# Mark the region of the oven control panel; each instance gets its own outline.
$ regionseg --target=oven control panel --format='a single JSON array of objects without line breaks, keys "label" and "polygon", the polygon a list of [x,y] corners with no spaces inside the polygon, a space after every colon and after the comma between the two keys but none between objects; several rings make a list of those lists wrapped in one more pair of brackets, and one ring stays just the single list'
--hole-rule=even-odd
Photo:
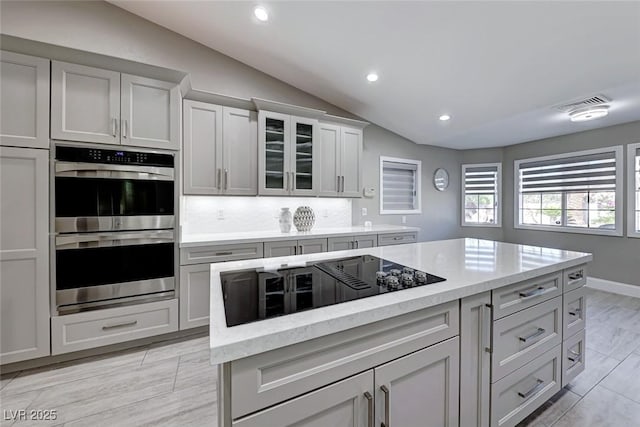
[{"label": "oven control panel", "polygon": [[169,167],[174,167],[174,154],[169,154],[116,150],[82,147],[56,146],[56,160],[62,161],[86,163],[119,164]]}]

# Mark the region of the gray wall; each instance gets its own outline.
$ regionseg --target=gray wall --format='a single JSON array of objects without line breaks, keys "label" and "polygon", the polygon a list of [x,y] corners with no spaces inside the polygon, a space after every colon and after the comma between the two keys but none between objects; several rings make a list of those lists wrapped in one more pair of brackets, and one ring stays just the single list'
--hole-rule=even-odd
[{"label": "gray wall", "polygon": [[[3,34],[41,42],[187,72],[190,74],[192,86],[197,89],[244,98],[256,97],[324,110],[332,114],[348,117],[352,115],[324,101],[211,49],[107,3],[101,2],[35,2],[27,1],[13,2],[1,1],[0,6],[0,27]],[[372,124],[364,131],[364,184],[378,188],[379,154],[423,160],[422,196],[423,215],[407,215],[407,225],[422,227],[420,240],[452,238],[459,235],[457,215],[459,203],[456,193],[459,186],[459,155],[458,151],[417,145],[406,139]],[[354,224],[361,224],[360,207],[368,207],[369,215],[366,219],[378,224],[385,223],[400,224],[400,216],[378,216],[379,191],[375,198],[354,201]],[[431,184],[431,176],[436,167],[448,167],[452,177],[451,190],[444,193],[437,193]]]}]

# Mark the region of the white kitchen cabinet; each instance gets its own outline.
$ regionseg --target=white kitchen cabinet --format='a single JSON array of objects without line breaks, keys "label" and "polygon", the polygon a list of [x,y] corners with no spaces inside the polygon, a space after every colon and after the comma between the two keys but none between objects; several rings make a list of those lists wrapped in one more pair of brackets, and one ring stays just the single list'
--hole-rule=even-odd
[{"label": "white kitchen cabinet", "polygon": [[259,172],[258,185],[258,193],[262,195],[289,195],[312,196],[317,195],[319,170],[318,163],[318,120],[279,113],[261,110],[258,115],[259,129],[258,168]]},{"label": "white kitchen cabinet", "polygon": [[185,100],[183,108],[184,124],[184,194],[201,195],[257,195],[257,117],[255,112],[189,100]]},{"label": "white kitchen cabinet", "polygon": [[2,280],[0,291],[0,363],[4,364],[50,355],[49,318],[49,248],[48,244],[49,212],[49,187],[48,182],[49,166],[49,151],[45,150],[22,148],[0,147],[0,273]]},{"label": "white kitchen cabinet", "polygon": [[210,264],[195,264],[195,265],[180,266],[180,329],[186,329],[201,326],[205,326],[209,324],[209,319],[210,303],[209,299],[210,291]]},{"label": "white kitchen cabinet", "polygon": [[384,246],[413,243],[417,242],[418,231],[414,232],[406,232],[392,233],[378,234],[378,246]]},{"label": "white kitchen cabinet", "polygon": [[489,400],[491,379],[490,375],[491,361],[491,337],[492,319],[490,310],[491,300],[491,292],[469,296],[461,300],[461,330],[465,332],[461,333],[460,352],[460,427],[489,427]]},{"label": "white kitchen cabinet", "polygon": [[396,426],[448,427],[458,426],[459,392],[459,338],[456,337],[416,352],[375,368],[375,425]]},{"label": "white kitchen cabinet", "polygon": [[49,60],[41,58],[9,52],[0,51],[0,145],[30,148],[49,148],[49,109],[50,73]]},{"label": "white kitchen cabinet", "polygon": [[362,164],[363,134],[362,129],[356,129],[322,122],[319,126],[320,154],[320,160],[321,166],[319,195],[330,197],[360,197],[362,188]]},{"label": "white kitchen cabinet", "polygon": [[180,98],[179,89],[176,84],[82,65],[52,61],[51,94],[51,139],[126,145],[177,150],[179,146],[180,113],[179,108]]},{"label": "white kitchen cabinet", "polygon": [[365,427],[373,425],[371,420],[373,409],[372,391],[373,379],[373,371],[370,370],[330,385],[249,416],[234,421],[232,425],[236,427],[258,427],[273,426],[284,427],[288,426],[305,427]]},{"label": "white kitchen cabinet", "polygon": [[378,246],[378,240],[377,235],[373,234],[371,235],[366,235],[344,236],[332,237],[328,239],[328,251],[332,251],[367,248]]},{"label": "white kitchen cabinet", "polygon": [[267,242],[264,243],[264,256],[269,257],[288,256],[306,254],[319,253],[327,251],[327,239],[303,239],[301,240],[291,240]]}]

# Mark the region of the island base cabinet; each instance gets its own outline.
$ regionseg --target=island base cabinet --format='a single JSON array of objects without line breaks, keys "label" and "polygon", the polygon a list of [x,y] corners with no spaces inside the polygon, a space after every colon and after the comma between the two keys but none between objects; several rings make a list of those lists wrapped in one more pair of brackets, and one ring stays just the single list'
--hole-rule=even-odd
[{"label": "island base cabinet", "polygon": [[446,427],[458,426],[459,394],[459,338],[455,337],[375,368],[375,426],[401,426]]},{"label": "island base cabinet", "polygon": [[210,264],[195,264],[197,265],[180,266],[180,309],[179,320],[180,330],[209,325],[209,312],[210,308],[209,304],[210,290]]},{"label": "island base cabinet", "polygon": [[233,421],[233,427],[285,427],[289,426],[304,427],[367,427],[371,425],[369,420],[373,411],[373,391],[374,371],[370,370],[360,374],[346,379],[252,415]]}]

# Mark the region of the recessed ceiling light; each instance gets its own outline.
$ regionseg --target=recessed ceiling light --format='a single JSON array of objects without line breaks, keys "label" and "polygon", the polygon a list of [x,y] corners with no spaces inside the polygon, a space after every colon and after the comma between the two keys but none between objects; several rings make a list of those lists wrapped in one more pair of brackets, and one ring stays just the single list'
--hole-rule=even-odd
[{"label": "recessed ceiling light", "polygon": [[254,8],[254,14],[257,19],[262,22],[264,22],[268,21],[269,17],[267,10],[263,7],[262,6],[258,6]]},{"label": "recessed ceiling light", "polygon": [[373,72],[371,73],[369,73],[366,77],[369,82],[374,82],[378,80],[378,74]]},{"label": "recessed ceiling light", "polygon": [[601,105],[602,106],[589,107],[576,110],[569,112],[570,120],[573,122],[582,122],[592,120],[599,118],[604,117],[608,115],[608,110],[609,106]]},{"label": "recessed ceiling light", "polygon": [[444,114],[439,117],[440,122],[441,121],[447,121],[451,119],[450,115]]}]

